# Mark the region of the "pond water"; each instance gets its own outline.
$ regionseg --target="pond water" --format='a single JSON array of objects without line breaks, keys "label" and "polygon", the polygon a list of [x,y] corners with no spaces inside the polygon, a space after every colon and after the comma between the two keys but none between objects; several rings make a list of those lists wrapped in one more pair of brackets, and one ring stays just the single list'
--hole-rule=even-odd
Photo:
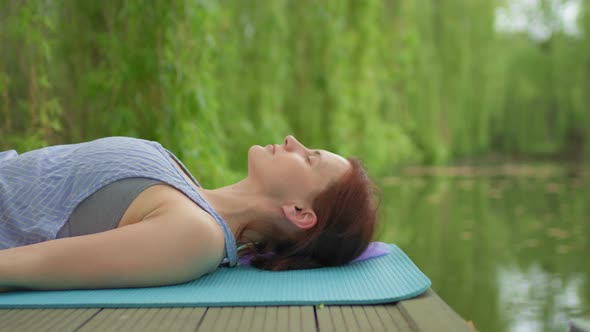
[{"label": "pond water", "polygon": [[377,181],[382,193],[377,240],[397,244],[432,281],[434,290],[467,321],[472,321],[477,330],[484,332],[521,331],[566,331],[569,318],[590,316],[590,172],[582,172],[575,176],[570,176],[558,171],[543,172],[544,168],[527,167],[521,172],[503,172],[481,176],[464,176],[455,172],[450,176],[408,175],[389,177]]}]

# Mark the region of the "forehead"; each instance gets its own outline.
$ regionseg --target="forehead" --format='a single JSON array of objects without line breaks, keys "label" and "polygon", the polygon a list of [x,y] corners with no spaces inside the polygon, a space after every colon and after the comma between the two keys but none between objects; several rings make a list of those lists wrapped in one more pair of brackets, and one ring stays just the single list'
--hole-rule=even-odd
[{"label": "forehead", "polygon": [[349,161],[343,157],[337,154],[324,150],[318,150],[321,154],[322,158],[321,159],[321,163],[320,165],[322,169],[328,169],[331,173],[344,174],[351,166]]}]

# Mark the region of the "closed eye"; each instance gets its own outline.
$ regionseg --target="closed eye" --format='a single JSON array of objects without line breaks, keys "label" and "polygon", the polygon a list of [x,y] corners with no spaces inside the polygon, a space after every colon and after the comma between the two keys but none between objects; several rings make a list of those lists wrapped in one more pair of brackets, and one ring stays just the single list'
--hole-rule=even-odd
[{"label": "closed eye", "polygon": [[321,159],[321,153],[318,151],[314,151],[314,155],[309,155],[308,154],[307,159],[311,166],[311,157],[317,157]]}]

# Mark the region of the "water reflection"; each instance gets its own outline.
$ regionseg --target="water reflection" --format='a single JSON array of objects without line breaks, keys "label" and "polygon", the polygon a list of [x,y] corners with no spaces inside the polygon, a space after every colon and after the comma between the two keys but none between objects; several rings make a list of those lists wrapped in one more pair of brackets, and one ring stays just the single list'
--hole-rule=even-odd
[{"label": "water reflection", "polygon": [[428,176],[388,177],[382,183],[381,223],[378,236],[379,240],[398,244],[431,279],[435,290],[466,320],[472,320],[479,331],[565,331],[570,317],[590,316],[590,205],[590,189],[588,178],[559,176],[549,172],[537,177],[527,176],[526,172],[522,174],[470,176]]},{"label": "water reflection", "polygon": [[509,319],[510,331],[518,332],[552,330],[565,331],[565,324],[569,318],[578,314],[583,305],[581,298],[582,289],[586,276],[582,274],[573,275],[565,281],[558,275],[553,275],[545,272],[539,264],[531,265],[527,270],[520,270],[518,266],[502,266],[498,268],[498,288],[500,300],[500,309],[503,315]]}]

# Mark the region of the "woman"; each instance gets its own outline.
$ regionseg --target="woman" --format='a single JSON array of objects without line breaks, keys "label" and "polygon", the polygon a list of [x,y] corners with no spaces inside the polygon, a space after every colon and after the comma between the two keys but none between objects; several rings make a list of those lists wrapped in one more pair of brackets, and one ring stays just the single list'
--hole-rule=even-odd
[{"label": "woman", "polygon": [[374,233],[376,210],[372,195],[374,187],[356,158],[347,159],[324,150],[310,150],[288,135],[282,145],[252,146],[248,152],[248,176],[233,185],[211,190],[202,188],[178,158],[156,142],[126,137],[109,137],[85,143],[53,146],[18,155],[13,151],[0,153],[0,250],[0,289],[65,289],[139,287],[166,285],[189,281],[211,272],[221,265],[237,266],[239,249],[240,256],[251,255],[252,266],[269,270],[301,269],[345,264],[358,257],[367,247]]}]

